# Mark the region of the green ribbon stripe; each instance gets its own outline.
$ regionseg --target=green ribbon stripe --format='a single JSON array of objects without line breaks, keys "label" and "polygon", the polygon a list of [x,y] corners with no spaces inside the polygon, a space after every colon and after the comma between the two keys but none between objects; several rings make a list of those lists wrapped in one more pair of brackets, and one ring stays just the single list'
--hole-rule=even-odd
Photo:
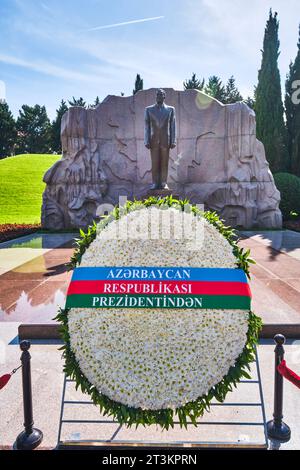
[{"label": "green ribbon stripe", "polygon": [[88,294],[74,294],[67,297],[66,308],[141,308],[168,309],[172,308],[187,309],[233,309],[250,310],[251,298],[247,296],[242,296],[226,295],[222,296],[206,295],[192,295],[188,296],[170,295],[124,295],[102,294],[98,295]]}]

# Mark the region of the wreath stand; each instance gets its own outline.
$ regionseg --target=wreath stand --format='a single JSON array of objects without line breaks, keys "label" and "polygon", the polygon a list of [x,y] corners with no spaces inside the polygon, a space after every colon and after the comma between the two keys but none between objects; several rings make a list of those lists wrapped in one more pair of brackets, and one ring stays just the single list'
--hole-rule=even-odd
[{"label": "wreath stand", "polygon": [[99,409],[89,400],[85,400],[86,395],[75,389],[75,382],[65,377],[63,387],[58,437],[57,450],[73,450],[122,449],[139,448],[144,449],[167,448],[240,449],[251,449],[264,450],[268,448],[268,442],[264,401],[258,355],[256,350],[255,359],[251,369],[252,380],[242,380],[235,390],[227,395],[229,400],[223,403],[213,402],[211,406],[211,411],[198,420],[198,427],[190,423],[186,429],[181,429],[176,423],[174,428],[167,431],[161,431],[159,427],[153,426],[146,428],[127,428],[108,417],[99,415]]}]

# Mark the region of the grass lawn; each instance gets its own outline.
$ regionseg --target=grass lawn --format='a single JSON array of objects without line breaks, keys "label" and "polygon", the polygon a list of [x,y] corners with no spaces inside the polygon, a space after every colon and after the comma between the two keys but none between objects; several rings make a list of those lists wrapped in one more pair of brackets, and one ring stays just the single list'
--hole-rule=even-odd
[{"label": "grass lawn", "polygon": [[0,224],[13,223],[22,223],[31,224],[40,223],[41,217],[42,194],[44,190],[45,185],[42,180],[44,173],[62,156],[58,155],[30,154],[26,154],[0,160]]}]

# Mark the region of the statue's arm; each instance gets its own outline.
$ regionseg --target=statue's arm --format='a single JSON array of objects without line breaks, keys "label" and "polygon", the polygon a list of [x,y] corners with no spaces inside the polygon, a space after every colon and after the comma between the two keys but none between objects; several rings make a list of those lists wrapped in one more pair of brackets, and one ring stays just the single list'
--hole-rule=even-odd
[{"label": "statue's arm", "polygon": [[146,147],[149,148],[150,148],[150,121],[149,112],[146,107],[145,112],[145,120],[144,137],[144,142]]},{"label": "statue's arm", "polygon": [[176,145],[176,117],[175,108],[173,108],[170,123],[170,144],[171,148],[174,148]]}]

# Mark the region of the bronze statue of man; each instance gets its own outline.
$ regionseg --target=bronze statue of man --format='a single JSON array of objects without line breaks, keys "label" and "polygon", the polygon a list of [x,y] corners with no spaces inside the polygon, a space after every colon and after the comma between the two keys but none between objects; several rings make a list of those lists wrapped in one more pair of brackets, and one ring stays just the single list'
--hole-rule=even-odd
[{"label": "bronze statue of man", "polygon": [[156,95],[156,104],[146,107],[145,112],[145,144],[146,148],[150,149],[152,164],[152,184],[151,189],[169,189],[167,184],[169,157],[169,151],[176,147],[176,127],[175,108],[164,103],[166,94],[164,90],[158,89]]}]

